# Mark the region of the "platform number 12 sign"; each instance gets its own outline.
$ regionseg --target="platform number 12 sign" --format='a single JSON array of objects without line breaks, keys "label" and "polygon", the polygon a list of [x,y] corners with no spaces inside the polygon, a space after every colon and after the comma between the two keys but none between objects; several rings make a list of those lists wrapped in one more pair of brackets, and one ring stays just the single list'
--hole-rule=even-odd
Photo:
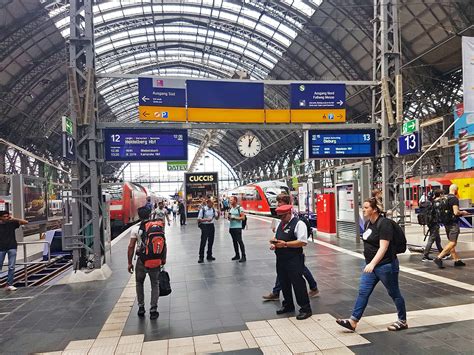
[{"label": "platform number 12 sign", "polygon": [[421,144],[419,132],[414,132],[414,133],[404,136],[400,136],[398,140],[398,149],[399,155],[406,155],[418,153],[420,152]]}]

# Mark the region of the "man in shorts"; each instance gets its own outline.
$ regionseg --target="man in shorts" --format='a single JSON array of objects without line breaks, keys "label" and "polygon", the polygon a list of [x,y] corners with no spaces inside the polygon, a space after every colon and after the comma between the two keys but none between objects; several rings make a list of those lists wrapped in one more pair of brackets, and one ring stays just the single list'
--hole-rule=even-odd
[{"label": "man in shorts", "polygon": [[450,253],[453,258],[455,267],[461,267],[466,265],[459,257],[455,249],[460,231],[459,218],[469,214],[467,211],[461,211],[459,208],[459,200],[457,196],[458,192],[458,187],[456,184],[452,184],[449,189],[449,193],[447,196],[447,202],[451,209],[453,216],[451,223],[445,223],[445,227],[447,236],[449,241],[441,253],[433,260],[436,265],[440,268],[444,268],[442,258]]}]

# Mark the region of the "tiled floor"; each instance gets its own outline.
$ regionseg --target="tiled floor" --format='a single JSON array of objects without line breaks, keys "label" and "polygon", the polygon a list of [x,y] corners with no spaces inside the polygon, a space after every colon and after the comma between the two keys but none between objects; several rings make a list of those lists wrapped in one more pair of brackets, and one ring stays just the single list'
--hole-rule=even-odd
[{"label": "tiled floor", "polygon": [[[334,323],[334,318],[348,316],[354,303],[363,262],[357,255],[346,251],[360,252],[361,246],[346,240],[318,239],[320,243],[310,243],[306,249],[306,263],[317,279],[321,295],[311,300],[314,316],[310,321],[298,322],[287,317],[275,315],[275,310],[281,305],[277,302],[262,302],[261,296],[271,291],[275,278],[275,257],[266,244],[270,236],[269,223],[261,219],[249,218],[249,229],[244,231],[248,263],[231,262],[233,251],[227,223],[221,220],[217,224],[214,251],[216,261],[197,265],[197,249],[199,245],[199,230],[193,222],[185,227],[173,226],[168,230],[169,255],[167,269],[171,275],[173,292],[159,301],[160,316],[158,320],[141,319],[136,316],[134,281],[126,271],[126,255],[127,239],[120,240],[113,248],[111,268],[113,273],[110,279],[86,284],[60,285],[2,295],[0,299],[12,297],[11,308],[3,307],[9,313],[0,323],[0,353],[20,353],[63,351],[67,354],[146,353],[158,354],[223,352],[228,354],[291,353],[379,353],[380,348],[389,353],[398,353],[397,345],[409,352],[424,351],[419,338],[440,341],[429,332],[437,334],[440,321],[444,323],[456,337],[459,350],[453,341],[443,349],[448,353],[465,352],[470,343],[474,349],[473,335],[465,330],[472,325],[472,292],[464,288],[450,285],[448,281],[455,279],[469,286],[473,285],[474,277],[470,263],[463,270],[448,266],[445,270],[438,270],[431,264],[421,263],[419,255],[404,255],[400,257],[401,264],[411,270],[421,270],[429,275],[401,272],[400,285],[405,298],[412,328],[400,335],[385,331],[386,325],[395,319],[393,304],[380,284],[373,293],[357,334],[345,333]],[[33,297],[23,301],[22,306],[15,305],[14,297]],[[395,343],[393,339],[409,343],[408,347]],[[442,276],[437,281],[430,278],[430,274]],[[147,283],[145,296],[150,297]],[[333,244],[345,250],[334,249]],[[468,308],[456,308],[466,304]]]}]

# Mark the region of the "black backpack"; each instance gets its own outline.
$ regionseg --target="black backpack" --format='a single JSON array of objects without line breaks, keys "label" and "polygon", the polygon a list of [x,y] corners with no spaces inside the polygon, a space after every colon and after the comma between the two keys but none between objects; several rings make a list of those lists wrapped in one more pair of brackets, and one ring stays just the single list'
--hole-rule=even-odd
[{"label": "black backpack", "polygon": [[[405,252],[407,248],[407,242],[405,234],[403,230],[398,223],[391,219],[387,218],[385,219],[389,220],[393,228],[393,239],[392,243],[393,247],[393,250],[395,254],[400,254]],[[378,229],[378,224],[381,219],[386,217],[381,217],[377,220],[377,224],[376,226]],[[366,221],[365,229],[367,229],[369,222],[370,221]]]},{"label": "black backpack", "polygon": [[444,225],[449,225],[454,223],[455,222],[455,218],[452,206],[448,203],[448,197],[444,197],[434,202],[434,206],[437,220],[437,222],[441,223]]},{"label": "black backpack", "polygon": [[162,269],[159,274],[159,296],[161,297],[169,295],[172,291],[170,283],[170,278],[168,272],[163,269]]},{"label": "black backpack", "polygon": [[420,210],[417,216],[418,224],[424,226],[430,226],[437,222],[436,215],[433,203],[432,204],[429,200],[424,202],[420,203]]},{"label": "black backpack", "polygon": [[[242,229],[245,229],[247,225],[247,217],[244,213],[244,219],[242,219]],[[241,212],[242,211],[241,206],[239,206],[239,215]]]},{"label": "black backpack", "polygon": [[303,222],[306,226],[307,230],[307,238],[309,238],[311,237],[313,233],[311,225],[309,219],[304,215],[299,215],[299,220]]}]

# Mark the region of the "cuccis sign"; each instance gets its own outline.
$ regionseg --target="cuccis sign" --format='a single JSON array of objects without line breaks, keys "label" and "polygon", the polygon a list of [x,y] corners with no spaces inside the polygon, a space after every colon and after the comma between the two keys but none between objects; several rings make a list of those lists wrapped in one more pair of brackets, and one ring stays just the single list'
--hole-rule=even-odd
[{"label": "cuccis sign", "polygon": [[217,179],[215,174],[200,174],[198,175],[187,175],[187,181],[190,183],[197,183],[212,182],[216,182]]}]

